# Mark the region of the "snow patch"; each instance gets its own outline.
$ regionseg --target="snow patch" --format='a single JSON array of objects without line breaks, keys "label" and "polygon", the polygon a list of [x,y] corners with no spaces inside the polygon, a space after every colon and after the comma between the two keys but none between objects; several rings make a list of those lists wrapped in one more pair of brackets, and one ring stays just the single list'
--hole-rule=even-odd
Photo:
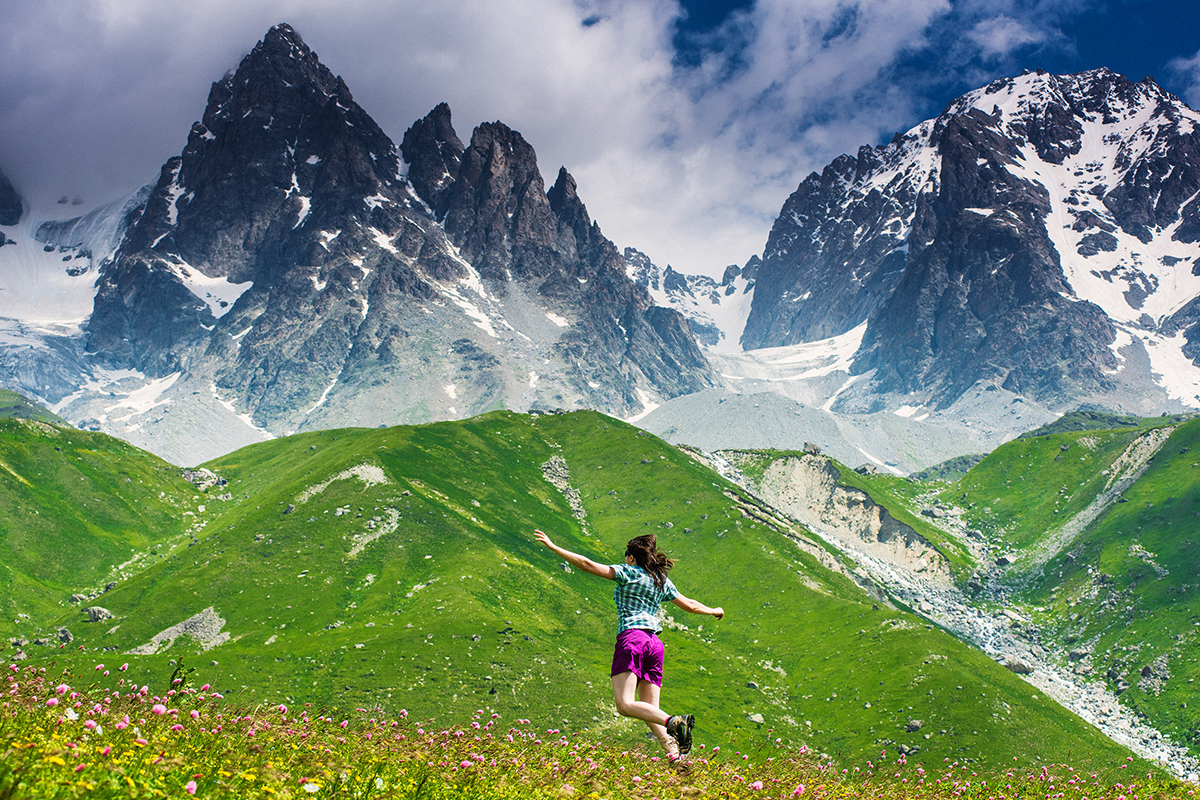
[{"label": "snow patch", "polygon": [[553,323],[559,327],[565,328],[569,326],[569,321],[563,317],[555,314],[549,311],[545,311],[545,316]]},{"label": "snow patch", "polygon": [[176,383],[182,373],[174,373],[161,379],[151,380],[144,386],[127,394],[123,399],[112,405],[104,407],[105,412],[110,414],[120,409],[130,409],[129,414],[114,421],[124,421],[138,415],[144,414],[157,407],[169,404],[170,399],[163,399],[162,395]]},{"label": "snow patch", "polygon": [[163,260],[158,263],[168,270],[194,295],[206,303],[215,318],[220,319],[253,284],[253,282],[234,283],[223,277],[209,277],[180,259],[174,258],[170,260]]}]

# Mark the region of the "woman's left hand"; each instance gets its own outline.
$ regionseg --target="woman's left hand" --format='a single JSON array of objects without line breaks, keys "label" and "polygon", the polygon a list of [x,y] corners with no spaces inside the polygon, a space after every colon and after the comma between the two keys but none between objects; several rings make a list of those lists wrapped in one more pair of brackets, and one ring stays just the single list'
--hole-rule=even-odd
[{"label": "woman's left hand", "polygon": [[536,540],[548,548],[553,549],[554,545],[546,534],[539,530],[535,529],[534,531]]}]

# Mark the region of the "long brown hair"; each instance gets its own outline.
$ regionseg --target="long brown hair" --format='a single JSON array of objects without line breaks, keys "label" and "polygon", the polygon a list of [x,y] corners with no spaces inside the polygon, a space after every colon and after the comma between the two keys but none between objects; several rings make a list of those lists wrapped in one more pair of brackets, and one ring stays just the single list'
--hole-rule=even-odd
[{"label": "long brown hair", "polygon": [[668,574],[675,562],[657,549],[656,535],[652,534],[646,534],[630,540],[627,544],[625,555],[633,557],[637,565],[647,571],[653,579],[656,586],[660,588],[664,585]]}]

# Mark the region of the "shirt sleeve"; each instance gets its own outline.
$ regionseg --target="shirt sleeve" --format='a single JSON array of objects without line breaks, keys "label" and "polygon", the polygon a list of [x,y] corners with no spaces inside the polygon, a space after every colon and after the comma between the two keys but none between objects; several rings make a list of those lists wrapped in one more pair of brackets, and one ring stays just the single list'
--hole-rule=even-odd
[{"label": "shirt sleeve", "polygon": [[663,600],[672,600],[679,594],[675,586],[669,578],[666,578],[663,587]]},{"label": "shirt sleeve", "polygon": [[615,571],[615,580],[618,584],[623,585],[628,583],[633,579],[629,572],[634,568],[625,563],[608,565]]}]

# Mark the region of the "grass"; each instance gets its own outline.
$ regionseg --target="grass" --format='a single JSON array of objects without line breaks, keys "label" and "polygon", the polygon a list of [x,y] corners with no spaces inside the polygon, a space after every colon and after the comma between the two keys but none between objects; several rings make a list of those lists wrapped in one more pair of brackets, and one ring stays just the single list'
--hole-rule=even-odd
[{"label": "grass", "polygon": [[586,733],[568,732],[476,708],[456,724],[430,724],[403,709],[391,717],[376,709],[249,704],[196,684],[195,675],[182,668],[175,670],[170,689],[158,693],[126,679],[124,669],[97,664],[84,675],[42,667],[11,668],[5,680],[5,704],[0,723],[0,797],[111,798],[222,797],[253,798],[426,798],[430,800],[499,800],[521,798],[789,798],[898,800],[902,798],[1022,798],[1047,796],[1059,800],[1131,800],[1194,797],[1194,786],[1136,772],[1132,760],[1115,759],[1099,773],[1056,762],[1032,770],[1002,765],[987,771],[961,760],[932,761],[906,757],[886,748],[855,763],[839,764],[770,736],[748,750],[699,746],[684,771],[644,745],[621,747]]},{"label": "grass", "polygon": [[[1200,421],[1188,417],[1122,418],[1080,412],[996,449],[956,481],[921,481],[882,475],[861,475],[839,466],[841,483],[866,491],[873,499],[935,543],[954,538],[917,514],[922,507],[932,503],[961,508],[966,527],[991,545],[993,552],[1015,555],[1017,565],[1005,576],[989,575],[987,581],[1007,584],[1006,604],[1022,609],[1033,621],[1036,639],[1063,668],[1079,671],[1082,680],[1102,680],[1123,704],[1172,739],[1200,753],[1200,727],[1194,715],[1200,660],[1195,649],[1200,630],[1200,584],[1194,558],[1200,501]],[[1028,566],[1064,524],[1092,504],[1110,483],[1113,464],[1135,440],[1150,429],[1169,425],[1178,427],[1141,476],[1114,504],[1045,565],[1031,570]],[[759,482],[771,462],[797,454],[758,451],[743,453],[738,462],[750,479]],[[982,595],[980,609],[991,611],[994,597]],[[939,545],[945,555],[955,553],[952,546]]]},{"label": "grass", "polygon": [[[617,559],[631,536],[653,531],[678,563],[672,577],[683,593],[728,611],[720,623],[669,609],[664,708],[697,714],[699,743],[750,753],[769,740],[858,764],[883,749],[904,746],[932,764],[944,758],[990,768],[1014,763],[1030,769],[1071,759],[1078,768],[1101,769],[1127,752],[988,658],[912,615],[875,604],[845,577],[828,570],[781,531],[745,513],[731,484],[681,451],[624,423],[590,412],[536,416],[496,412],[472,420],[410,427],[324,431],[254,445],[209,463],[229,484],[200,494],[155,460],[139,461],[161,472],[165,521],[145,531],[156,556],[137,562],[102,600],[115,618],[88,624],[62,600],[37,609],[17,629],[26,638],[47,638],[67,623],[76,637],[71,648],[28,646],[29,664],[82,669],[101,652],[130,663],[126,678],[151,686],[180,659],[203,666],[207,681],[243,703],[376,708],[393,718],[402,710],[446,728],[482,709],[627,749],[644,744],[645,727],[614,716],[607,676],[615,625],[609,583],[570,571],[531,538],[535,526],[569,548],[603,561]],[[208,608],[222,620],[223,644],[182,635],[152,654],[127,654]],[[542,465],[555,455],[565,459],[586,517],[580,522],[563,494],[543,477]],[[26,430],[5,447],[31,449],[45,432]],[[143,514],[155,509],[156,495],[145,498]],[[67,504],[57,493],[46,502]]]},{"label": "grass", "polygon": [[1113,689],[1121,692],[1122,702],[1150,718],[1159,729],[1196,750],[1200,736],[1194,713],[1187,708],[1195,700],[1200,671],[1194,646],[1200,630],[1200,583],[1196,570],[1195,547],[1200,541],[1197,531],[1200,504],[1200,420],[1181,425],[1151,461],[1144,475],[1132,487],[1066,551],[1051,561],[1029,589],[1026,600],[1039,608],[1044,629],[1065,647],[1092,653],[1084,663]]},{"label": "grass", "polygon": [[29,419],[70,428],[69,423],[39,404],[33,402],[16,392],[0,388],[0,418],[8,418]]},{"label": "grass", "polygon": [[[190,519],[182,514],[196,495],[194,488],[180,477],[178,468],[121,441],[102,434],[65,428],[27,419],[0,419],[0,576],[0,635],[13,636],[27,629],[24,619],[60,618],[68,596],[76,592],[101,592],[108,582],[121,579],[119,566],[141,555],[141,562],[161,557],[150,552],[185,533]],[[73,624],[79,620],[67,618],[63,624]]]}]

